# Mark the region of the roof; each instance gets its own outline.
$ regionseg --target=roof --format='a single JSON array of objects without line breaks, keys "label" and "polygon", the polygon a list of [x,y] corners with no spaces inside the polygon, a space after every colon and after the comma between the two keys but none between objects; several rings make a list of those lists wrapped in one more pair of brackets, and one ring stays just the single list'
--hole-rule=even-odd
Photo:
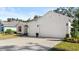
[{"label": "roof", "polygon": [[8,22],[6,21],[2,21],[2,24],[6,27],[16,27],[19,23],[23,23],[25,22],[15,21]]},{"label": "roof", "polygon": [[19,23],[14,21],[11,22],[3,21],[2,24],[7,27],[17,27],[15,26]]},{"label": "roof", "polygon": [[56,14],[61,16],[64,17],[68,18],[69,20],[73,21],[73,18],[69,17],[65,15],[64,15],[54,12],[52,11],[53,10],[49,11],[42,16],[35,19],[33,19],[29,22],[33,21],[37,21],[40,17],[41,18],[46,15],[50,13],[52,14]]},{"label": "roof", "polygon": [[26,22],[19,22],[18,25],[20,24],[21,25],[26,25],[28,23]]},{"label": "roof", "polygon": [[27,20],[27,22],[36,21],[43,16],[38,16],[38,18],[34,18],[30,20]]},{"label": "roof", "polygon": [[50,13],[60,15],[65,17],[73,19],[71,18],[73,17],[69,17],[65,15],[58,13],[55,12],[51,10],[49,11],[45,14],[43,15],[45,15]]}]

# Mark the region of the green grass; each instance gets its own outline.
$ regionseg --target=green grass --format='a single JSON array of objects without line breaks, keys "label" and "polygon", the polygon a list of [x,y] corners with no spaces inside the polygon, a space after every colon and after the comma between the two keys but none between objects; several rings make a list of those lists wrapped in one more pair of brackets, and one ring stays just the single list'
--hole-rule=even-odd
[{"label": "green grass", "polygon": [[16,34],[0,34],[0,39],[6,39],[13,38],[17,37]]},{"label": "green grass", "polygon": [[53,48],[50,49],[50,51],[79,51],[79,43],[75,43],[65,42],[64,41],[60,43]]}]

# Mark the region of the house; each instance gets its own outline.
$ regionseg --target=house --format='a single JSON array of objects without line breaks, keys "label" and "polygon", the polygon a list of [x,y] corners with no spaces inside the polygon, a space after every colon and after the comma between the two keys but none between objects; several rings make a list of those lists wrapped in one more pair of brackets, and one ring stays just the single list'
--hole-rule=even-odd
[{"label": "house", "polygon": [[[3,29],[4,33],[7,29],[12,29],[10,30],[17,32],[15,33],[25,34],[26,33],[26,29],[25,31],[26,27],[25,27],[26,23],[21,21],[20,21],[13,20],[11,21],[4,21],[0,22],[3,24]],[[0,27],[1,27],[1,26],[0,25]]]},{"label": "house", "polygon": [[0,23],[0,27],[4,29],[0,29],[0,31],[4,31],[2,30],[6,31],[8,29],[13,29],[11,30],[15,31],[20,34],[27,34],[28,32],[28,36],[32,36],[47,37],[52,37],[59,38],[63,38],[67,35],[65,34],[69,34],[70,38],[71,37],[70,33],[71,29],[71,23],[73,19],[64,15],[59,14],[52,11],[50,11],[48,12],[42,16],[38,17],[36,17],[32,20],[28,22],[16,21],[11,20],[13,21],[3,21],[1,25]]},{"label": "house", "polygon": [[28,26],[26,22],[19,22],[17,26],[16,27],[17,31],[16,29],[17,33],[22,34],[26,34],[27,36],[27,32]]},{"label": "house", "polygon": [[64,15],[59,14],[52,11],[50,11],[48,12],[42,16],[38,18],[33,21],[28,22],[27,25],[28,23],[28,31],[27,31],[29,36],[34,36],[38,35],[40,37],[50,37],[63,38],[67,35],[65,34],[69,34],[70,37],[71,24],[72,20],[73,19]]},{"label": "house", "polygon": [[16,27],[18,23],[19,22],[13,21],[10,22],[6,21],[2,21],[2,23],[4,26],[4,32],[8,29],[10,29],[14,31],[16,31]]}]

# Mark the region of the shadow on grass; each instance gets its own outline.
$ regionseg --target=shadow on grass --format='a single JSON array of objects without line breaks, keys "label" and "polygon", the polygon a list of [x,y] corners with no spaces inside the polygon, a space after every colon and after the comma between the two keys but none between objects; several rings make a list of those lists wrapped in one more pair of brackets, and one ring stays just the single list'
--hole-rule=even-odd
[{"label": "shadow on grass", "polygon": [[62,40],[47,40],[50,41],[64,41]]},{"label": "shadow on grass", "polygon": [[65,49],[57,48],[52,48],[47,51],[67,51]]}]

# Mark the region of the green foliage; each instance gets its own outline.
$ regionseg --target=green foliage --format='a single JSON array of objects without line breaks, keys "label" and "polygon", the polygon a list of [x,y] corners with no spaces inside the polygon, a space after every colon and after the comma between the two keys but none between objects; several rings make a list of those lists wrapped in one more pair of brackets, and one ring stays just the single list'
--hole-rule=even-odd
[{"label": "green foliage", "polygon": [[73,27],[71,31],[72,38],[73,37],[77,38],[75,37],[77,37],[78,27],[79,29],[78,25],[79,27],[78,20],[74,20],[72,24],[72,28]]},{"label": "green foliage", "polygon": [[59,13],[65,15],[69,17],[74,17],[77,9],[79,9],[77,7],[73,8],[75,7],[60,7],[56,9],[55,8],[54,12]]},{"label": "green foliage", "polygon": [[75,16],[79,19],[79,7],[76,12]]},{"label": "green foliage", "polygon": [[[75,40],[78,39],[79,35],[79,18],[75,18],[72,23],[72,27],[73,27],[71,30],[71,35]],[[78,14],[77,15],[78,17]]]},{"label": "green foliage", "polygon": [[64,42],[65,41],[73,43],[79,43],[79,37],[74,38],[74,37],[70,38],[64,38]]},{"label": "green foliage", "polygon": [[38,18],[40,17],[36,15],[35,14],[34,19]]},{"label": "green foliage", "polygon": [[32,21],[30,18],[26,21],[28,22]]},{"label": "green foliage", "polygon": [[[79,43],[77,43],[65,42],[64,41],[60,43],[55,46],[54,48],[63,50],[68,51],[79,51]],[[53,51],[53,48],[52,49]]]},{"label": "green foliage", "polygon": [[67,41],[72,42],[79,43],[79,20],[78,19],[74,19],[72,23],[72,27],[73,27],[71,30],[71,34],[72,38],[68,39],[70,38],[67,38]]},{"label": "green foliage", "polygon": [[11,31],[14,33],[12,34],[17,34],[17,32],[15,31]]},{"label": "green foliage", "polygon": [[10,29],[8,29],[4,32],[7,34],[13,34],[13,31]]}]

